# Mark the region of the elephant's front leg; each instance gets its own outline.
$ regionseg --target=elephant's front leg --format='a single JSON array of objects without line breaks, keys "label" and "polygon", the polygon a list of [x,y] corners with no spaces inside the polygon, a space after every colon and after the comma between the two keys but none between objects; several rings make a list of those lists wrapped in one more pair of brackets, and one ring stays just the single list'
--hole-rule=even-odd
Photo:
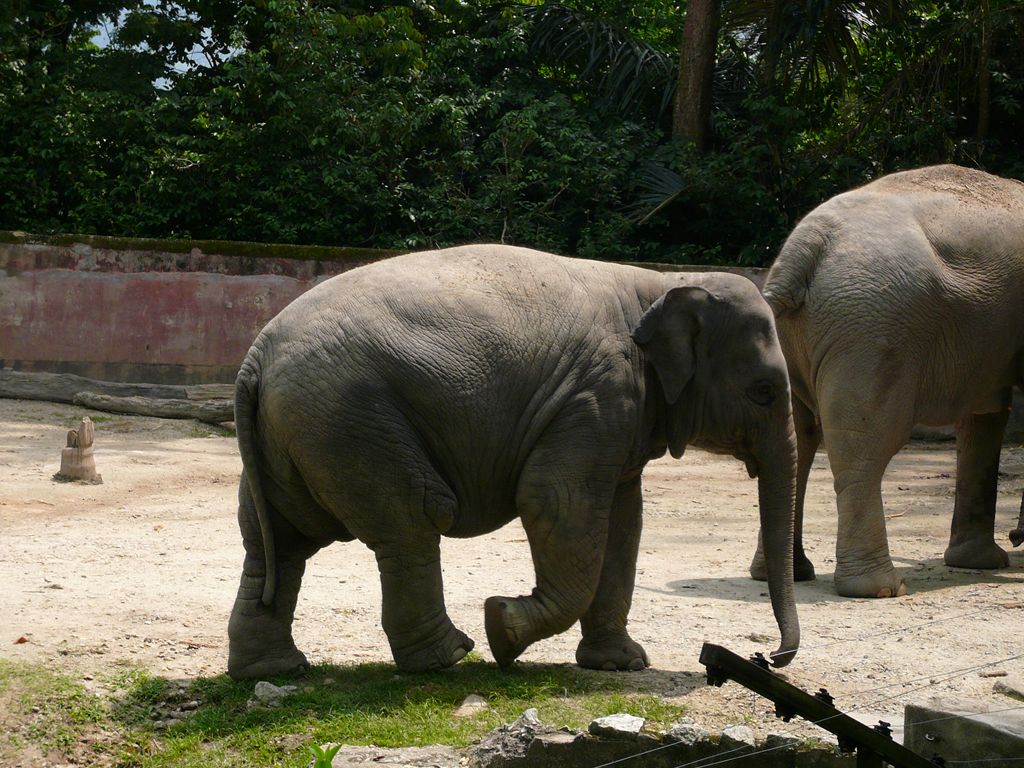
[{"label": "elephant's front leg", "polygon": [[[377,559],[382,588],[382,623],[396,663],[402,671],[419,672],[447,668],[462,659],[474,646],[474,641],[455,627],[447,613],[444,600],[440,559],[439,535],[413,528],[410,535],[371,544]],[[395,526],[408,529],[413,526]]]},{"label": "elephant's front leg", "polygon": [[628,635],[626,628],[635,580],[636,563],[642,527],[642,478],[638,475],[619,486],[616,491],[609,520],[607,544],[597,592],[589,608],[581,618],[582,638],[576,652],[577,663],[584,668],[607,670],[641,670],[651,664],[643,648]]},{"label": "elephant's front leg", "polygon": [[266,572],[264,545],[246,480],[243,472],[239,493],[239,522],[246,553],[243,565],[243,572],[228,626],[229,645],[228,672],[234,680],[290,673],[309,667],[305,655],[296,648],[292,636],[292,622],[306,562],[320,547],[305,539],[286,523],[277,519],[275,527],[277,586],[271,605],[264,605],[262,601]]},{"label": "elephant's front leg", "polygon": [[560,459],[563,448],[548,451],[536,451],[522,477],[517,498],[517,507],[530,544],[538,584],[529,596],[511,597],[493,596],[485,601],[485,627],[492,654],[500,666],[508,666],[532,643],[568,629],[588,610],[597,590],[608,534],[608,519],[617,480],[615,470],[604,466],[587,470],[565,465]]},{"label": "elephant's front leg", "polygon": [[993,413],[972,415],[957,422],[957,474],[955,503],[949,545],[944,554],[944,560],[947,565],[966,568],[994,569],[1009,566],[1008,554],[994,542],[994,529],[999,461],[1003,432],[1008,419],[1008,409]]}]

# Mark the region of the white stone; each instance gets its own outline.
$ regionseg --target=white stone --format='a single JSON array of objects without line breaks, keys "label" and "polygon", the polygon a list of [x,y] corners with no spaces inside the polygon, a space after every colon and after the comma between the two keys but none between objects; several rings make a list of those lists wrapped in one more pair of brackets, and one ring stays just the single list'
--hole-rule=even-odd
[{"label": "white stone", "polygon": [[452,718],[465,718],[474,716],[483,711],[487,710],[489,706],[488,702],[482,696],[475,694],[469,694],[456,709],[452,713]]},{"label": "white stone", "polygon": [[692,746],[700,741],[706,740],[709,736],[709,732],[692,722],[682,721],[673,725],[666,733],[666,739],[688,746]]},{"label": "white stone", "polygon": [[594,735],[601,736],[629,737],[634,739],[638,736],[646,721],[642,718],[626,713],[618,713],[595,719],[590,723],[589,732]]},{"label": "white stone", "polygon": [[268,707],[272,707],[279,706],[282,700],[296,691],[298,687],[290,685],[280,687],[266,681],[260,681],[255,684],[254,694],[256,701]]},{"label": "white stone", "polygon": [[733,725],[724,729],[722,733],[722,740],[753,747],[756,745],[753,731],[749,727],[742,725]]}]

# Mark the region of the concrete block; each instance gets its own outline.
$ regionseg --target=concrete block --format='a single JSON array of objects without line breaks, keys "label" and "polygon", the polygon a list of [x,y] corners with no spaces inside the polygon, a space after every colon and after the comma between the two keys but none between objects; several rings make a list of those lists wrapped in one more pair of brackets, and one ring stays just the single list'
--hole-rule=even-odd
[{"label": "concrete block", "polygon": [[435,745],[423,747],[384,748],[373,746],[366,747],[346,745],[337,753],[332,762],[334,768],[460,768],[460,753],[452,747]]},{"label": "concrete block", "polygon": [[1024,712],[985,712],[967,708],[954,701],[933,700],[926,704],[912,704],[906,706],[904,743],[909,749],[929,759],[936,753],[948,762],[960,761],[985,760],[985,768],[1020,768],[1020,759],[1024,754]]}]

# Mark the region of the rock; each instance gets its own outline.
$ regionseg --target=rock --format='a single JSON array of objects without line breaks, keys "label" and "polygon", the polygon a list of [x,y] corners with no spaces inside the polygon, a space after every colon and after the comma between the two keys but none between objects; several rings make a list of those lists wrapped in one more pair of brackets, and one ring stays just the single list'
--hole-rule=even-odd
[{"label": "rock", "polygon": [[692,722],[692,720],[687,719],[674,724],[666,733],[665,738],[666,740],[680,743],[687,746],[693,746],[699,742],[707,740],[709,736],[709,732]]},{"label": "rock", "polygon": [[524,711],[523,715],[512,723],[504,725],[492,731],[477,744],[468,749],[468,765],[474,768],[488,766],[492,768],[517,761],[525,756],[535,738],[541,733],[547,733],[553,730],[542,725],[535,708],[531,708]]},{"label": "rock", "polygon": [[1024,678],[1013,675],[1008,675],[1005,679],[994,682],[993,691],[1018,700],[1024,701]]},{"label": "rock", "polygon": [[490,704],[481,696],[476,694],[469,694],[462,702],[452,713],[452,718],[465,718],[472,717],[488,709]]},{"label": "rock", "polygon": [[297,690],[297,686],[289,685],[280,687],[266,681],[260,681],[256,683],[254,691],[254,698],[249,700],[249,704],[250,708],[257,706],[263,706],[271,708],[279,706],[283,700],[292,694]]},{"label": "rock", "polygon": [[785,753],[794,752],[801,743],[801,739],[795,737],[784,733],[769,733],[766,737],[763,748]]},{"label": "rock", "polygon": [[590,723],[588,731],[594,735],[621,739],[634,740],[638,737],[646,721],[642,718],[626,713],[619,713],[595,719]]},{"label": "rock", "polygon": [[856,754],[841,754],[834,750],[816,748],[809,751],[796,751],[794,765],[798,768],[855,768],[857,760]]},{"label": "rock", "polygon": [[721,736],[721,746],[733,749],[745,746],[752,748],[756,746],[755,738],[753,732],[749,727],[741,725],[733,725],[724,729]]}]

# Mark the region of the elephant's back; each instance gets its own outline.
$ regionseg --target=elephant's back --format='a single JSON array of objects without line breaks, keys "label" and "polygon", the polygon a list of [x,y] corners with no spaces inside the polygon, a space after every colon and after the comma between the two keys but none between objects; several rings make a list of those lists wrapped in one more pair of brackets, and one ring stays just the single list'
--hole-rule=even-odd
[{"label": "elephant's back", "polygon": [[[798,296],[796,323],[781,325],[781,333],[799,336],[799,345],[786,338],[785,343],[805,350],[807,370],[820,370],[833,356],[866,371],[876,371],[880,382],[893,380],[901,366],[913,366],[924,388],[919,401],[938,408],[942,414],[953,413],[977,390],[987,391],[1002,385],[1004,369],[1024,340],[1024,185],[955,166],[940,166],[892,175],[828,200],[806,217],[791,234],[766,282],[766,294]],[[944,423],[934,412],[916,414],[921,421]]]},{"label": "elephant's back", "polygon": [[943,164],[894,173],[882,177],[850,193],[873,193],[893,196],[919,202],[923,208],[938,203],[950,211],[961,210],[993,210],[1016,216],[1024,215],[1024,182],[1000,177],[979,170],[950,164]]},{"label": "elephant's back", "polygon": [[428,324],[453,313],[503,326],[502,313],[544,312],[556,306],[566,318],[588,312],[600,313],[600,308],[616,298],[629,282],[655,282],[649,271],[633,267],[558,256],[524,248],[501,245],[471,245],[393,257],[337,275],[314,287],[288,305],[265,329],[267,333],[279,338],[321,323],[371,321],[386,316],[398,323]]},{"label": "elephant's back", "polygon": [[940,165],[892,174],[827,200],[806,216],[789,236],[767,278],[765,291],[774,308],[802,306],[816,292],[830,303],[837,300],[864,301],[867,291],[897,300],[916,295],[943,296],[956,303],[966,283],[971,296],[982,291],[995,300],[1013,300],[1024,287],[1024,183],[953,165]]}]

